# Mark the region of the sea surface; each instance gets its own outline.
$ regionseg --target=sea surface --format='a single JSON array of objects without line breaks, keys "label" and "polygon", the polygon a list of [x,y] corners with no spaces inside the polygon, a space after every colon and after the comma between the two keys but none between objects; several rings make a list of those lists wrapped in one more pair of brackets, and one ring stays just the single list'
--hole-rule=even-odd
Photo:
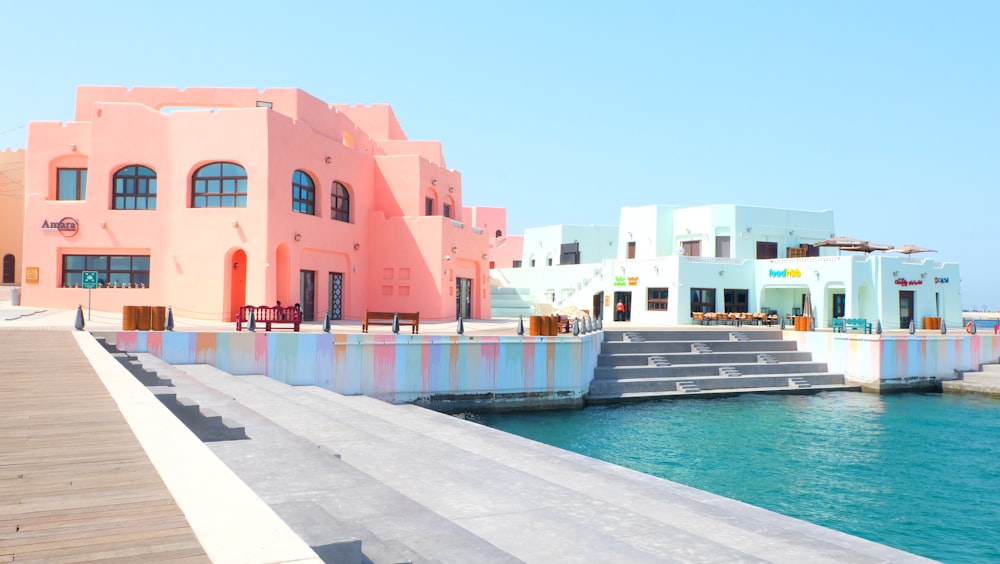
[{"label": "sea surface", "polygon": [[465,418],[524,437],[742,501],[897,548],[945,562],[1000,562],[1000,400],[988,397],[945,394],[909,394],[887,395],[840,392],[805,396],[745,395],[733,398],[705,400],[679,400],[598,406],[577,410],[499,414],[464,414]]}]

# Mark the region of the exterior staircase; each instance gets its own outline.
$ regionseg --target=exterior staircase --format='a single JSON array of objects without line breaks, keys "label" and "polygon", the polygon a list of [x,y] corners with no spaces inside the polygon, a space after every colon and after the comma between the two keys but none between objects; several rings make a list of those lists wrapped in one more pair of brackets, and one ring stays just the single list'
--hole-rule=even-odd
[{"label": "exterior staircase", "polygon": [[161,377],[158,373],[147,370],[135,356],[120,351],[112,344],[108,343],[106,339],[97,336],[97,341],[124,367],[162,403],[194,434],[204,442],[239,440],[247,439],[245,427],[219,415],[215,412],[200,405],[195,401],[179,395],[172,381]]},{"label": "exterior staircase", "polygon": [[517,318],[521,316],[527,317],[535,315],[532,296],[529,289],[521,288],[495,286],[491,285],[490,289],[491,295],[491,318]]},{"label": "exterior staircase", "polygon": [[783,340],[781,330],[741,328],[740,332],[721,329],[687,329],[636,331],[605,331],[605,339],[586,401],[592,404],[665,398],[716,397],[750,393],[817,393],[823,391],[861,391],[859,386],[846,385],[844,375],[829,372],[826,364],[812,361],[811,353],[797,350],[796,342]]}]

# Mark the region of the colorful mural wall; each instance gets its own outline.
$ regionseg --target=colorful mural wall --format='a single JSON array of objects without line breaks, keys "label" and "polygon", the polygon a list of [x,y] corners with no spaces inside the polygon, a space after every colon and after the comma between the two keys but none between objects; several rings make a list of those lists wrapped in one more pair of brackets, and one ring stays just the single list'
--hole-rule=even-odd
[{"label": "colorful mural wall", "polygon": [[172,364],[208,364],[235,375],[264,375],[291,385],[313,385],[346,395],[365,395],[393,403],[416,403],[440,410],[580,407],[591,382],[604,332],[572,337],[531,337],[509,336],[320,334],[291,333],[115,332],[117,348],[130,353],[148,352]]},{"label": "colorful mural wall", "polygon": [[860,383],[865,387],[882,390],[898,387],[916,386],[956,378],[956,371],[979,371],[983,363],[996,363],[1000,357],[1000,336],[983,332],[971,335],[961,330],[946,334],[884,335],[841,334],[825,332],[786,332],[784,338],[797,341],[799,349],[811,352],[815,360],[827,363],[830,371],[844,374],[848,380]]}]

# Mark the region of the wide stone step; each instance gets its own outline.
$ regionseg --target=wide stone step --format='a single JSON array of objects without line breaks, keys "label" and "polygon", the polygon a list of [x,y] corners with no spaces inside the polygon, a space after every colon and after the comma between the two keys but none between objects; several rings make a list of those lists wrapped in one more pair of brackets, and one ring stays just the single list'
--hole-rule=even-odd
[{"label": "wide stone step", "polygon": [[860,386],[843,384],[845,385],[820,385],[807,388],[800,388],[788,386],[781,386],[737,389],[733,388],[690,391],[630,392],[618,394],[594,394],[586,396],[587,403],[592,405],[618,403],[633,401],[649,401],[667,399],[686,399],[699,398],[703,399],[729,397],[749,393],[778,394],[811,394],[823,392],[861,392]]},{"label": "wide stone step", "polygon": [[753,362],[755,363],[713,363],[661,366],[627,366],[621,367],[599,366],[594,369],[594,381],[606,380],[629,379],[710,376],[718,375],[721,368],[732,367],[744,375],[811,373],[819,373],[828,371],[828,364],[820,362],[787,362],[775,364]]},{"label": "wide stone step", "polygon": [[773,374],[749,376],[723,376],[672,378],[651,378],[592,381],[590,388],[588,398],[592,395],[601,396],[628,393],[647,393],[677,391],[682,385],[688,386],[692,384],[702,390],[719,390],[723,389],[738,390],[749,388],[765,388],[796,387],[834,385],[845,385],[845,380],[842,374],[826,372],[806,374]]},{"label": "wide stone step", "polygon": [[616,342],[625,341],[624,336],[625,332],[637,334],[646,342],[655,341],[661,342],[680,341],[728,341],[733,338],[731,334],[740,332],[747,340],[756,341],[782,341],[783,333],[776,328],[759,328],[751,326],[743,326],[741,327],[708,327],[700,329],[652,330],[636,330],[632,329],[618,330],[606,330],[605,335],[606,342]]},{"label": "wide stone step", "polygon": [[739,352],[769,352],[792,351],[797,350],[797,343],[793,341],[751,341],[745,342],[724,340],[720,341],[706,340],[669,341],[618,342],[606,341],[602,344],[601,350],[603,354],[658,353],[687,353],[704,348],[716,353]]},{"label": "wide stone step", "polygon": [[678,366],[682,365],[736,363],[751,363],[768,362],[760,357],[767,355],[774,362],[806,362],[811,360],[811,353],[802,351],[767,351],[769,352],[709,353],[639,353],[617,354],[601,354],[598,358],[598,366],[614,367],[643,366],[649,364],[649,358],[658,357],[666,361],[669,365]]}]

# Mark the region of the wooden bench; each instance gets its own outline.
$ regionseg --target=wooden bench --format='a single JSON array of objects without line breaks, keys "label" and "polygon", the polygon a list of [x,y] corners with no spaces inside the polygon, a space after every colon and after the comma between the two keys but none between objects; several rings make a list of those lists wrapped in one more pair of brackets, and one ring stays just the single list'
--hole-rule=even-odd
[{"label": "wooden bench", "polygon": [[395,316],[398,315],[399,323],[400,326],[409,325],[413,334],[419,334],[419,312],[412,313],[400,312],[375,312],[366,310],[362,323],[362,332],[367,334],[369,325],[392,325]]},{"label": "wooden bench", "polygon": [[834,332],[846,332],[852,329],[862,331],[866,334],[872,334],[872,325],[864,318],[842,318],[834,320],[833,326]]},{"label": "wooden bench", "polygon": [[300,332],[301,316],[301,310],[293,306],[288,307],[266,306],[241,306],[236,320],[236,324],[237,331],[242,331],[243,325],[249,323],[249,315],[253,313],[256,326],[264,325],[265,331],[270,331],[277,325],[288,325],[294,332]]}]

